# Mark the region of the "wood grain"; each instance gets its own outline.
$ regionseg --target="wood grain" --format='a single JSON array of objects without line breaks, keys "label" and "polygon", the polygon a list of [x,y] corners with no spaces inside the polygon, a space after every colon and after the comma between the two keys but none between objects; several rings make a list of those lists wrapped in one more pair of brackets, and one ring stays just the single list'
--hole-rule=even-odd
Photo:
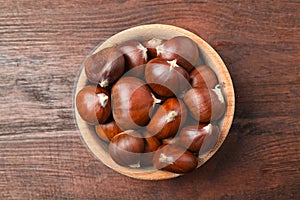
[{"label": "wood grain", "polygon": [[[183,199],[300,199],[300,132],[300,78],[299,74],[300,54],[300,11],[298,1],[215,1],[129,1],[87,1],[83,0],[67,1],[0,0],[0,166],[0,199]],[[72,106],[72,98],[75,82],[83,59],[98,44],[120,31],[134,26],[153,23],[162,23],[182,27],[200,36],[214,47],[222,57],[231,74],[235,86],[236,98],[236,113],[231,131],[219,151],[203,166],[190,174],[172,180],[158,181],[144,181],[128,178],[109,169],[92,156],[82,142],[76,127]]]}]

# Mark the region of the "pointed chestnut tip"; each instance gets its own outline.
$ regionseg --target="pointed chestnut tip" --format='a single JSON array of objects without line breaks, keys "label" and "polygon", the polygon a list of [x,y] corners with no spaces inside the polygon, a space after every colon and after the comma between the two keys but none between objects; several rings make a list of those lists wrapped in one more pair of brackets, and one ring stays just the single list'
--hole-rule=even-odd
[{"label": "pointed chestnut tip", "polygon": [[160,56],[164,51],[164,45],[162,44],[156,47],[157,56]]},{"label": "pointed chestnut tip", "polygon": [[148,51],[146,47],[144,47],[140,42],[137,47],[138,49],[142,51],[142,56],[145,62],[147,62],[148,58],[147,51]]},{"label": "pointed chestnut tip", "polygon": [[172,68],[180,67],[177,63],[177,59],[173,59],[175,60],[167,61],[167,62],[170,66],[170,70],[174,69]]},{"label": "pointed chestnut tip", "polygon": [[212,124],[209,124],[204,127],[203,128],[208,134],[212,134]]},{"label": "pointed chestnut tip", "polygon": [[221,103],[224,103],[225,102],[221,89],[221,85],[219,84],[217,84],[214,89],[211,90],[217,95],[218,99]]},{"label": "pointed chestnut tip", "polygon": [[100,88],[101,87],[103,87],[103,88],[108,86],[109,85],[109,81],[106,79],[102,81],[99,83]]},{"label": "pointed chestnut tip", "polygon": [[162,100],[155,97],[155,96],[152,92],[151,95],[153,99],[153,106],[156,104],[158,104],[162,102]]},{"label": "pointed chestnut tip", "polygon": [[168,164],[173,164],[174,162],[174,158],[172,156],[168,156],[163,153],[161,153],[159,157],[159,162],[160,162]]},{"label": "pointed chestnut tip", "polygon": [[170,111],[167,115],[166,123],[167,122],[168,123],[175,120],[175,119],[178,115],[178,112],[174,110]]},{"label": "pointed chestnut tip", "polygon": [[97,93],[98,101],[99,101],[99,105],[104,108],[105,108],[108,102],[109,97],[104,93],[99,93],[98,95]]}]

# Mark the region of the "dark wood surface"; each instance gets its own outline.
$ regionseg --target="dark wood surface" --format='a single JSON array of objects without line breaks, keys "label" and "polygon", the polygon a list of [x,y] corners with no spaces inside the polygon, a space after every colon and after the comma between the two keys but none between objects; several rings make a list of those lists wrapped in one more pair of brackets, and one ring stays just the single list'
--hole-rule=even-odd
[{"label": "dark wood surface", "polygon": [[[108,1],[84,0],[68,1],[0,0],[0,168],[0,199],[224,199],[248,200],[259,199],[300,199],[300,42],[300,4],[297,0],[277,1],[216,1],[212,2],[200,1],[138,1],[114,0]],[[219,151],[204,165],[196,171],[176,179],[160,181],[144,181],[132,179],[119,174],[105,166],[91,155],[81,140],[74,119],[72,105],[72,94],[81,63],[94,47],[119,31],[135,26],[149,23],[159,23],[175,25],[196,33],[213,46],[222,57],[230,72],[235,86],[236,98],[236,113],[230,133]]]}]

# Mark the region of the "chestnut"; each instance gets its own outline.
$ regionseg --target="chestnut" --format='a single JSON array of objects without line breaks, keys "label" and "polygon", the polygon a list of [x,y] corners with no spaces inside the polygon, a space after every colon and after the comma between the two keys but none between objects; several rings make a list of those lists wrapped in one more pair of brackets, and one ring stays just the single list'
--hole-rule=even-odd
[{"label": "chestnut", "polygon": [[113,119],[108,122],[104,124],[99,124],[95,126],[95,130],[97,134],[103,141],[108,142],[116,135],[122,132],[123,132],[123,130],[119,128],[115,121]]},{"label": "chestnut", "polygon": [[225,102],[219,85],[217,85],[214,89],[200,88],[193,88],[187,91],[184,96],[184,101],[189,110],[190,111],[193,118],[200,121],[201,122],[206,122],[215,121],[217,120],[224,114],[225,110]]},{"label": "chestnut", "polygon": [[118,164],[123,166],[136,167],[136,168],[140,167],[140,157],[142,152],[143,154],[145,146],[144,140],[139,132],[132,130],[127,130],[113,137],[109,145],[109,153],[112,159]]},{"label": "chestnut", "polygon": [[153,136],[149,133],[146,130],[143,134],[143,136],[145,140],[145,148],[144,152],[141,156],[141,166],[148,166],[153,165],[153,157],[154,153],[158,148],[161,145],[159,140],[154,136]]},{"label": "chestnut", "polygon": [[185,149],[185,148],[173,145],[163,145],[154,153],[153,162],[155,168],[165,170],[171,172],[180,174],[187,173],[192,171],[196,168],[198,164],[198,160],[196,156],[190,152]]},{"label": "chestnut", "polygon": [[110,95],[108,91],[103,88],[101,88],[91,85],[84,87],[83,89],[79,91],[76,97],[76,105],[78,112],[82,119],[91,124],[96,124],[101,123],[99,124],[106,122],[109,117],[111,114],[111,104]]},{"label": "chestnut", "polygon": [[204,156],[215,147],[219,140],[220,134],[221,136],[221,131],[217,124],[209,124],[205,129],[209,130],[208,131],[208,134],[206,135],[201,147],[198,153],[198,157],[201,158],[203,156]]},{"label": "chestnut", "polygon": [[98,84],[102,87],[106,87],[110,85],[114,82],[123,74],[125,67],[125,61],[122,52],[121,52],[115,47],[108,47],[104,49],[103,49],[96,53],[88,57],[84,64],[85,70],[86,75],[89,81],[93,83]]},{"label": "chestnut", "polygon": [[[197,153],[199,152],[201,147],[205,140],[206,140],[213,134],[218,136],[219,134],[219,129],[216,125],[208,124],[198,124],[200,125],[188,126],[184,127],[181,131],[179,135],[181,143],[182,144],[191,151]],[[205,149],[202,149],[202,153],[203,151],[207,152],[210,148],[211,144],[207,145],[206,145]],[[210,140],[209,142],[214,143],[213,145],[215,145],[215,143],[214,142]]]},{"label": "chestnut", "polygon": [[184,104],[181,100],[179,100],[176,98],[168,98],[158,109],[147,126],[147,131],[159,139],[163,139],[165,138],[172,137],[176,134],[180,127],[185,121],[187,116],[187,110]]},{"label": "chestnut", "polygon": [[171,61],[160,59],[162,58],[154,58],[146,64],[145,73],[145,77],[146,81],[155,93],[156,93],[161,96],[167,96],[165,97],[173,96],[187,89],[189,85],[188,78],[189,80],[189,76],[186,70],[178,65],[177,66],[177,61],[176,59]]},{"label": "chestnut", "polygon": [[[147,48],[145,47],[139,42],[135,40],[131,40],[123,42],[119,45],[118,46],[120,50],[123,54],[125,59],[125,67],[126,71],[129,71],[134,68],[140,66],[145,65],[148,60],[147,52]],[[135,70],[135,75],[136,77],[140,77],[144,72],[144,68],[140,67]]]},{"label": "chestnut", "polygon": [[150,88],[146,84],[146,83],[139,79],[134,77],[122,77],[112,88],[112,95],[111,93],[113,112],[113,116],[117,124],[120,128],[124,130],[133,129],[139,128],[141,126],[145,126],[149,121],[156,103],[160,103],[160,100],[155,98],[155,97],[151,92]]},{"label": "chestnut", "polygon": [[178,36],[168,40],[156,48],[157,54],[157,56],[162,58],[166,60],[172,60],[177,59],[177,63],[184,68],[189,72],[200,62],[198,46],[197,45],[193,40],[185,36]]},{"label": "chestnut", "polygon": [[148,56],[148,60],[152,59],[153,58],[157,57],[157,53],[156,48],[164,42],[167,40],[165,40],[154,38],[151,39],[146,41],[145,40],[142,44],[147,48],[148,52],[147,50]]},{"label": "chestnut", "polygon": [[216,75],[214,71],[209,67],[205,65],[200,65],[202,66],[199,66],[190,73],[190,82],[192,87],[207,87],[208,89],[212,89],[218,84],[218,80]]}]

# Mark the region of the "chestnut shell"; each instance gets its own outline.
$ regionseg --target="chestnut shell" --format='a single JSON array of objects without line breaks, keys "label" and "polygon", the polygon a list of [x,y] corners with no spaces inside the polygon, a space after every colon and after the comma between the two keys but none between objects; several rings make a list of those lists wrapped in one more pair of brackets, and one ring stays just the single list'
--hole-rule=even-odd
[{"label": "chestnut shell", "polygon": [[162,58],[166,60],[172,60],[177,59],[178,64],[184,68],[189,72],[200,62],[199,54],[199,50],[197,44],[191,39],[185,36],[178,36],[168,40],[161,45],[160,45],[156,48],[157,50],[157,56]]},{"label": "chestnut shell", "polygon": [[[83,89],[79,91],[76,97],[76,105],[78,112],[82,119],[91,124],[95,125],[101,123],[105,123],[111,114],[111,104],[110,95],[108,91],[106,89],[97,87],[92,85],[90,85],[83,88]],[[99,101],[102,97],[101,98],[100,94],[104,94],[105,97],[104,102]],[[100,104],[102,103],[103,105]]]},{"label": "chestnut shell", "polygon": [[153,163],[155,168],[165,170],[170,172],[177,173],[181,174],[190,172],[197,168],[198,162],[198,160],[196,156],[182,147],[173,145],[162,145],[155,153],[153,159]]},{"label": "chestnut shell", "polygon": [[104,49],[103,49],[96,53],[88,57],[84,64],[85,70],[86,75],[89,81],[93,83],[98,84],[98,82],[101,87],[106,87],[110,85],[118,79],[123,73],[125,69],[125,61],[122,52],[121,52],[115,47],[108,47]]},{"label": "chestnut shell", "polygon": [[207,152],[213,148],[217,141],[219,136],[219,131],[220,133],[218,126],[210,124],[198,124],[200,125],[189,126],[183,127],[179,135],[182,146],[183,145],[191,151],[197,153],[201,150],[201,153]]},{"label": "chestnut shell", "polygon": [[156,101],[154,97],[146,83],[139,79],[134,77],[123,77],[113,86],[112,91],[111,97],[112,97],[113,116],[117,124],[120,128],[124,130],[133,129],[139,128],[141,126],[145,126],[148,122],[153,111],[154,105]]},{"label": "chestnut shell", "polygon": [[185,90],[189,87],[189,75],[186,70],[178,65],[177,66],[176,60],[170,61],[164,60],[160,58],[154,58],[146,64],[145,73],[145,78],[147,82],[152,89],[155,93],[161,96],[173,96],[180,93]]},{"label": "chestnut shell", "polygon": [[219,140],[220,134],[221,136],[221,131],[217,124],[210,124],[208,128],[211,130],[207,131],[210,133],[208,134],[207,134],[204,140],[198,153],[198,157],[202,157],[203,156],[213,149],[217,144]]},{"label": "chestnut shell", "polygon": [[206,122],[215,121],[217,120],[224,114],[225,110],[225,102],[220,101],[219,96],[212,89],[202,88],[192,88],[185,93],[184,97],[184,101],[189,110],[190,111],[193,118],[200,121],[205,123]]},{"label": "chestnut shell", "polygon": [[158,109],[147,126],[147,131],[159,139],[162,139],[174,136],[177,132],[182,124],[184,124],[185,121],[187,116],[187,110],[183,102],[182,101],[175,98],[168,98]]},{"label": "chestnut shell", "polygon": [[209,67],[205,65],[200,65],[202,66],[199,66],[195,69],[191,71],[190,76],[190,82],[192,87],[200,87],[205,88],[212,89],[218,84],[218,80],[216,75],[214,71]]},{"label": "chestnut shell", "polygon": [[118,46],[121,52],[122,52],[125,59],[125,70],[128,71],[132,70],[134,68],[139,67],[135,70],[134,71],[134,76],[136,77],[140,77],[143,73],[144,75],[144,68],[138,66],[141,66],[147,63],[148,59],[147,50],[147,48],[145,47],[139,42],[135,40],[130,40],[125,42],[124,42],[119,45]]},{"label": "chestnut shell", "polygon": [[143,153],[144,152],[145,144],[141,134],[136,131],[132,130],[127,130],[127,131],[120,133],[112,138],[110,143],[109,146],[109,153],[111,157],[114,161],[120,165],[125,166],[136,165],[136,167],[139,167],[141,153]]}]

